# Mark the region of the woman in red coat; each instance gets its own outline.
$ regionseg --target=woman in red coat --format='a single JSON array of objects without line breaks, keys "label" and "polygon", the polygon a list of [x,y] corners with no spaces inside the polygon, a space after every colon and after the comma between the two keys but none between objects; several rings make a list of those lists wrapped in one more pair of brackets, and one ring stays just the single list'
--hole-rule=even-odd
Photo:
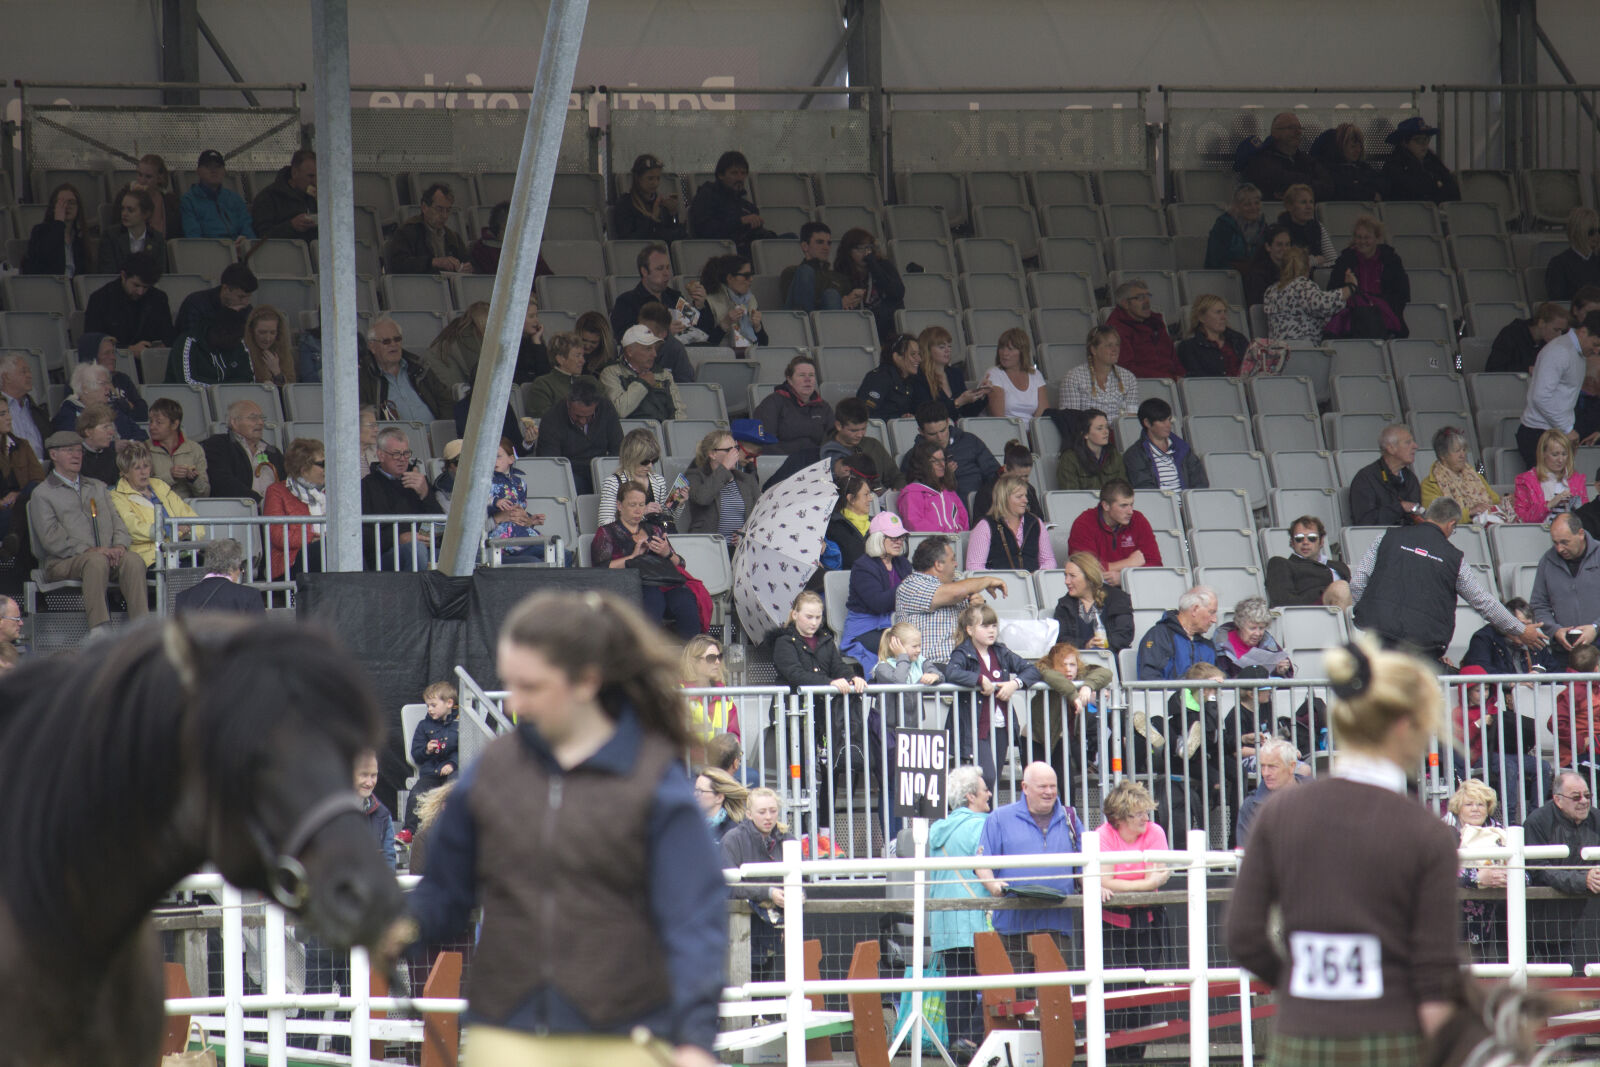
[{"label": "woman in red coat", "polygon": [[[269,485],[263,499],[263,514],[267,516],[293,516],[322,517],[326,515],[325,483],[326,478],[324,445],[319,439],[297,438],[291,442],[284,456],[286,480]],[[308,524],[283,524],[267,526],[270,580],[281,581],[301,572],[321,572],[321,526]]]}]

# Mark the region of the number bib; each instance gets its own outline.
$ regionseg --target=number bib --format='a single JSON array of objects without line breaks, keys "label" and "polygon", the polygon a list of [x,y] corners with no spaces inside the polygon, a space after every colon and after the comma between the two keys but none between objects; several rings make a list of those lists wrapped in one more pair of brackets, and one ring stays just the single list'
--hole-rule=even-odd
[{"label": "number bib", "polygon": [[1383,994],[1381,947],[1379,939],[1374,935],[1292,932],[1289,937],[1292,960],[1292,971],[1289,992],[1294,997],[1316,1000],[1368,1000],[1380,998]]}]

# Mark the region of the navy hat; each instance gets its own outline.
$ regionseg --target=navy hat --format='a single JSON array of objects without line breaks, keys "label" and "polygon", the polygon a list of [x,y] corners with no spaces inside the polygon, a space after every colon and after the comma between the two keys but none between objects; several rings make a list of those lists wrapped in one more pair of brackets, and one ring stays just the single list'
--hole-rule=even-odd
[{"label": "navy hat", "polygon": [[1422,117],[1412,117],[1401,122],[1396,127],[1385,139],[1387,143],[1397,146],[1413,137],[1424,135],[1431,136],[1439,132],[1438,128],[1428,126]]},{"label": "navy hat", "polygon": [[213,149],[209,149],[202,152],[198,158],[197,167],[216,166],[226,166],[225,159],[219,151]]},{"label": "navy hat", "polygon": [[1242,171],[1254,157],[1263,150],[1263,140],[1258,136],[1251,136],[1241,141],[1235,149],[1233,168],[1236,171]]},{"label": "navy hat", "polygon": [[731,421],[730,432],[736,441],[747,443],[766,445],[779,443],[778,439],[766,430],[760,419],[735,419]]}]

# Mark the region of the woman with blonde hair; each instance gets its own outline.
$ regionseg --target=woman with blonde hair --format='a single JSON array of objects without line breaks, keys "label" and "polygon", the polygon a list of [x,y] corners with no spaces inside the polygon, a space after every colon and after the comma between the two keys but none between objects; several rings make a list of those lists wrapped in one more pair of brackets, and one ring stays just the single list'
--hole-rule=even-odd
[{"label": "woman with blonde hair", "polygon": [[[1165,906],[1113,906],[1107,903],[1102,912],[1105,966],[1117,968],[1159,968],[1169,964],[1169,941]],[[1097,831],[1102,853],[1165,851],[1169,846],[1165,831],[1154,817],[1158,806],[1146,787],[1132,778],[1123,778],[1102,799],[1103,822]],[[1169,868],[1158,862],[1117,862],[1111,859],[1110,874],[1100,880],[1101,901],[1108,902],[1115,896],[1158,892],[1172,876]],[[1146,1006],[1107,1011],[1107,1030],[1128,1031],[1154,1022],[1153,1008]]]},{"label": "woman with blonde hair", "polygon": [[[1461,783],[1448,802],[1446,822],[1458,828],[1460,848],[1499,848],[1509,844],[1504,824],[1495,815],[1499,799],[1494,789],[1480,779],[1470,778]],[[1505,937],[1505,906],[1502,902],[1478,899],[1463,900],[1462,907],[1467,942],[1472,947],[1475,958],[1491,961],[1500,958],[1502,953],[1494,946],[1503,945]],[[1504,889],[1510,875],[1505,860],[1477,862],[1460,868],[1458,876],[1460,887],[1470,889]]]},{"label": "woman with blonde hair", "polygon": [[1086,337],[1087,363],[1070,368],[1060,385],[1058,406],[1064,409],[1086,410],[1093,409],[1101,411],[1110,417],[1136,414],[1140,402],[1138,380],[1133,374],[1118,365],[1121,343],[1119,335],[1112,326],[1100,325],[1090,329]]},{"label": "woman with blonde hair", "polygon": [[964,417],[984,414],[987,410],[987,390],[980,386],[968,388],[963,364],[953,362],[953,337],[947,329],[937,324],[925,328],[916,339],[919,350],[923,354],[921,374],[912,378],[916,409],[931,401],[937,401],[945,407],[952,421]]},{"label": "woman with blonde hair", "polygon": [[255,382],[280,386],[297,381],[295,361],[291,353],[289,342],[289,325],[283,313],[271,305],[259,305],[253,309],[246,322],[244,343],[250,358]]},{"label": "woman with blonde hair", "polygon": [[1006,472],[994,484],[990,510],[973,526],[967,545],[966,570],[1054,570],[1056,563],[1048,533],[1043,522],[1028,510],[1028,480],[1026,475]]},{"label": "woman with blonde hair", "polygon": [[1559,430],[1547,430],[1539,437],[1534,468],[1515,477],[1512,506],[1519,523],[1544,523],[1554,515],[1574,510],[1587,501],[1587,484],[1583,474],[1574,469],[1572,445],[1567,436]]},{"label": "woman with blonde hair", "polygon": [[[684,689],[721,688],[725,685],[722,644],[708,634],[697,634],[685,642],[680,662],[680,675]],[[703,745],[719,734],[726,733],[741,737],[738,707],[729,699],[695,695],[687,698],[689,709],[689,727],[692,738]]]},{"label": "woman with blonde hair", "polygon": [[997,341],[995,364],[986,374],[983,383],[988,392],[988,414],[1029,420],[1041,414],[1049,406],[1045,379],[1035,366],[1030,338],[1024,329],[1013,327],[1002,332]]},{"label": "woman with blonde hair", "polygon": [[1106,584],[1098,558],[1091,552],[1075,552],[1069,556],[1063,567],[1066,591],[1055,607],[1054,616],[1058,622],[1060,639],[1081,647],[1109,649],[1115,653],[1133,644],[1133,608],[1128,594],[1119,587]]},{"label": "woman with blonde hair", "polygon": [[1546,299],[1563,303],[1573,300],[1580,289],[1591,286],[1600,286],[1600,255],[1595,254],[1600,248],[1600,214],[1588,207],[1578,206],[1569,213],[1565,233],[1570,246],[1550,259],[1545,271]]},{"label": "woman with blonde hair", "polygon": [[1359,330],[1354,308],[1367,307],[1375,309],[1381,319],[1381,336],[1404,338],[1410,333],[1403,314],[1411,296],[1410,282],[1401,258],[1387,240],[1387,233],[1382,222],[1372,215],[1362,213],[1353,220],[1351,242],[1334,263],[1330,275],[1330,288],[1337,288],[1336,281],[1354,275],[1359,292],[1351,306],[1338,312],[1326,327],[1327,335],[1335,337],[1378,337],[1377,321],[1364,324],[1367,328]]},{"label": "woman with blonde hair", "polygon": [[646,515],[669,511],[668,494],[665,479],[657,468],[660,458],[660,445],[653,431],[639,426],[623,436],[616,468],[600,483],[597,525],[605,525],[615,520],[617,492],[625,485],[636,482],[647,489]]},{"label": "woman with blonde hair", "polygon": [[[174,492],[165,482],[153,477],[149,448],[142,442],[127,442],[117,453],[116,464],[121,476],[111,491],[112,504],[131,537],[130,550],[141,558],[148,569],[156,566],[156,546],[167,536],[166,522],[170,517],[195,518],[196,514],[185,500]],[[178,537],[203,536],[203,529],[180,525]]]},{"label": "woman with blonde hair", "polygon": [[714,766],[703,766],[698,769],[693,783],[696,798],[716,840],[720,841],[733,826],[745,819],[749,793],[749,789],[727,772]]},{"label": "woman with blonde hair", "polygon": [[1457,835],[1406,792],[1434,738],[1446,731],[1443,694],[1433,669],[1412,655],[1352,645],[1327,651],[1324,664],[1336,698],[1330,713],[1335,755],[1331,775],[1284,791],[1255,816],[1227,920],[1227,946],[1232,958],[1276,990],[1277,1016],[1267,1051],[1268,1064],[1347,1062],[1420,1063],[1425,1039],[1444,1025],[1460,995],[1462,978],[1457,956]]},{"label": "woman with blonde hair", "polygon": [[1224,299],[1214,294],[1203,294],[1196,297],[1191,305],[1188,337],[1177,346],[1177,354],[1188,377],[1222,376],[1238,377],[1249,339],[1230,327],[1228,319],[1228,307]]},{"label": "woman with blonde hair", "polygon": [[1292,244],[1305,250],[1313,267],[1323,267],[1334,261],[1335,251],[1330,236],[1316,216],[1315,193],[1310,185],[1299,183],[1288,186],[1282,197],[1283,211],[1276,222],[1288,231]]},{"label": "woman with blonde hair", "polygon": [[1275,341],[1317,341],[1322,338],[1325,327],[1335,314],[1349,303],[1358,287],[1354,271],[1347,271],[1342,284],[1338,289],[1322,290],[1311,279],[1310,261],[1303,247],[1291,246],[1284,254],[1278,282],[1266,290],[1264,301],[1270,336]]}]

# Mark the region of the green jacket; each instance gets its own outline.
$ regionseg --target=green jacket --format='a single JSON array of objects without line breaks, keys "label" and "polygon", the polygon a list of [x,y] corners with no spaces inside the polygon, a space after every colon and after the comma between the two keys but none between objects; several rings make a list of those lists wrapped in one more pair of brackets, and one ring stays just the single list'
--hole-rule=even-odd
[{"label": "green jacket", "polygon": [[1111,479],[1127,479],[1125,464],[1122,456],[1113,445],[1107,445],[1110,454],[1105,464],[1095,471],[1087,470],[1075,448],[1062,451],[1058,458],[1056,472],[1057,489],[1072,490],[1086,489],[1098,491]]},{"label": "green jacket", "polygon": [[[577,376],[570,376],[559,371],[552,371],[536,378],[526,386],[524,394],[524,407],[527,416],[536,419],[542,418],[555,405],[565,400]],[[583,375],[591,381],[597,381],[592,376]]]}]

